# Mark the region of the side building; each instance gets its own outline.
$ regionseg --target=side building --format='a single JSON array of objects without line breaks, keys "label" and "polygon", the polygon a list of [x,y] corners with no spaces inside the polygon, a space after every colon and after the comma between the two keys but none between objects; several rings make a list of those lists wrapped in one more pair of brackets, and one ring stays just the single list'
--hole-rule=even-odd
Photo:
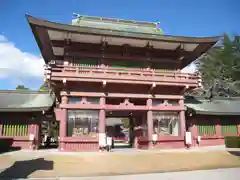
[{"label": "side building", "polygon": [[211,100],[205,99],[202,97],[194,97],[188,96],[190,97],[185,97],[185,104],[187,108],[186,114],[186,118],[187,130],[191,132],[192,136],[192,146],[202,146],[223,145],[224,143],[224,136],[236,136],[240,135],[240,97],[229,98],[219,97],[215,97]]},{"label": "side building", "polygon": [[[144,22],[98,17],[80,16],[72,21],[72,25],[56,23],[28,16],[26,17],[46,64],[45,79],[56,96],[56,107],[55,112],[56,118],[60,123],[60,141],[59,148],[64,151],[97,151],[99,147],[99,142],[108,134],[106,126],[106,118],[113,117],[127,117],[131,123],[130,134],[134,147],[143,148],[159,147],[164,148],[178,148],[185,147],[184,139],[186,127],[184,92],[188,89],[194,89],[201,85],[200,77],[193,73],[182,73],[181,70],[204,53],[218,41],[218,37],[208,37],[202,38],[173,36],[163,35],[158,23]],[[141,126],[141,133],[133,133],[134,127]]]},{"label": "side building", "polygon": [[0,93],[0,139],[1,145],[0,150],[6,146],[12,146],[13,148],[34,149],[38,149],[40,144],[40,133],[41,125],[43,121],[50,121],[54,118],[53,109],[55,97],[51,95],[47,92],[31,91],[25,90],[2,90]]}]

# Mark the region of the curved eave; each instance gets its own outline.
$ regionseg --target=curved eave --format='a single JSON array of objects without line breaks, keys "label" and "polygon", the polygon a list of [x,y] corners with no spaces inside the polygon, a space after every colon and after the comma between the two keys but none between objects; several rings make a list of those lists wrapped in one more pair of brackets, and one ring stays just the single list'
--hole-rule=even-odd
[{"label": "curved eave", "polygon": [[207,43],[214,44],[218,41],[220,36],[208,37],[188,37],[180,36],[162,35],[145,33],[127,32],[122,35],[118,34],[122,32],[123,31],[114,30],[110,30],[94,28],[91,28],[72,25],[58,23],[40,19],[39,18],[35,18],[29,15],[26,15],[28,21],[30,25],[34,25],[39,27],[43,27],[49,29],[61,31],[66,31],[74,33],[78,33],[91,34],[100,35],[98,34],[105,35],[123,37],[128,37],[147,40],[156,40],[169,42],[190,43]]},{"label": "curved eave", "polygon": [[51,106],[48,106],[44,107],[35,107],[19,108],[20,107],[13,108],[15,107],[9,108],[2,108],[1,107],[0,112],[37,112],[46,111],[50,110]]},{"label": "curved eave", "polygon": [[221,111],[223,112],[215,111],[209,111],[205,110],[207,111],[202,111],[196,110],[192,108],[187,107],[187,108],[192,110],[194,113],[194,114],[199,115],[212,115],[227,116],[225,115],[232,116],[239,116],[240,114],[240,112],[235,112]]},{"label": "curved eave", "polygon": [[[116,39],[116,37],[119,41],[119,38],[125,39],[125,42],[129,42],[134,44],[133,40],[138,43],[141,41],[141,44],[147,45],[148,42],[155,44],[157,43],[160,46],[155,49],[161,49],[161,47],[169,46],[170,45],[185,44],[196,47],[189,51],[191,52],[189,56],[184,58],[181,68],[185,67],[214,45],[219,40],[219,36],[213,37],[191,37],[175,36],[155,34],[145,33],[128,32],[116,30],[108,30],[104,29],[94,28],[57,23],[44,20],[32,17],[33,16],[26,15],[27,19],[29,23],[38,45],[40,49],[45,62],[50,60],[54,60],[56,56],[54,52],[50,37],[48,32],[50,31],[66,33],[71,34],[80,34],[84,36],[89,36],[99,37],[99,36]],[[177,48],[172,49],[174,53],[179,46],[176,46]],[[62,39],[63,42],[66,39]]]}]

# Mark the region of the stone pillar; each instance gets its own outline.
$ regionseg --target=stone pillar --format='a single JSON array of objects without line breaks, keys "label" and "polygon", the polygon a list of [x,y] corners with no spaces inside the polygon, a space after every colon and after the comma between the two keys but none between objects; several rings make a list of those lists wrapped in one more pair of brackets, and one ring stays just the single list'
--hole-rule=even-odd
[{"label": "stone pillar", "polygon": [[[185,136],[186,128],[186,123],[185,114],[185,110],[181,110],[180,113],[180,136],[183,137]],[[184,101],[182,98],[179,102],[180,105],[183,109],[184,107]]]},{"label": "stone pillar", "polygon": [[152,99],[148,99],[147,101],[147,105],[149,110],[147,112],[147,117],[148,133],[148,137],[149,147],[152,147],[153,144],[152,143],[153,127],[153,114],[151,109],[152,105]]},{"label": "stone pillar", "polygon": [[59,132],[59,137],[60,135],[59,142],[60,140],[59,147],[62,152],[65,148],[64,139],[67,135],[67,110],[65,109],[62,109],[56,113],[60,113],[61,115],[60,123]]}]

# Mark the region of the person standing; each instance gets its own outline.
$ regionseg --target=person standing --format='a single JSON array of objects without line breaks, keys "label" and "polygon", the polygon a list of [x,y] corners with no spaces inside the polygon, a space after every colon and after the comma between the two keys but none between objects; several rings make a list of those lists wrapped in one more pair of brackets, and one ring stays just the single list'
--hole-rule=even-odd
[{"label": "person standing", "polygon": [[110,152],[112,148],[112,141],[113,141],[112,137],[108,136],[107,137],[107,151]]}]

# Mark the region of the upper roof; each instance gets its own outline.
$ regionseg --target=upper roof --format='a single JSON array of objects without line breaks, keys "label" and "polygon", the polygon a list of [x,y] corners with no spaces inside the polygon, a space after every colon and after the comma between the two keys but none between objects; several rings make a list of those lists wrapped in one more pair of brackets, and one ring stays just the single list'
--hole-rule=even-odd
[{"label": "upper roof", "polygon": [[110,30],[117,30],[129,32],[144,33],[154,34],[158,35],[159,34],[163,34],[163,32],[161,28],[159,28],[159,22],[154,23],[152,22],[141,22],[132,20],[128,20],[109,18],[101,17],[97,17],[82,15],[74,14],[78,17],[77,18],[72,20],[72,25],[80,26],[83,27],[96,28]]},{"label": "upper roof", "polygon": [[[152,33],[155,31],[156,25],[152,25],[155,23],[143,23],[139,26],[140,22],[136,22],[135,26],[133,22],[124,24],[124,21],[120,23],[115,22],[111,19],[110,23],[106,23],[107,18],[102,21],[99,20],[99,17],[94,19],[93,17],[84,19],[85,17],[81,20],[74,20],[75,25],[61,24],[40,19],[27,15],[27,19],[40,49],[43,57],[46,63],[49,61],[63,56],[64,52],[65,40],[71,40],[72,43],[84,43],[101,44],[102,41],[106,42],[110,45],[119,45],[129,44],[130,46],[142,48],[148,45],[152,46],[155,49],[163,50],[168,52],[168,54],[174,54],[179,53],[179,48],[181,53],[179,55],[183,63],[181,68],[185,67],[214,45],[218,41],[219,37],[189,37],[177,36],[163,35],[156,30],[157,33]],[[139,28],[132,27],[142,27],[139,30],[135,30]],[[131,26],[132,28],[126,28]],[[97,26],[96,24],[99,21]]]},{"label": "upper roof", "polygon": [[240,97],[232,98],[215,98],[211,100],[208,100],[201,97],[186,97],[185,100],[185,105],[192,110],[197,114],[208,115],[240,115]]},{"label": "upper roof", "polygon": [[0,92],[0,112],[26,112],[41,111],[45,111],[49,109],[53,106],[55,98],[52,96],[47,92],[34,91],[22,90],[3,90],[1,91]]}]

